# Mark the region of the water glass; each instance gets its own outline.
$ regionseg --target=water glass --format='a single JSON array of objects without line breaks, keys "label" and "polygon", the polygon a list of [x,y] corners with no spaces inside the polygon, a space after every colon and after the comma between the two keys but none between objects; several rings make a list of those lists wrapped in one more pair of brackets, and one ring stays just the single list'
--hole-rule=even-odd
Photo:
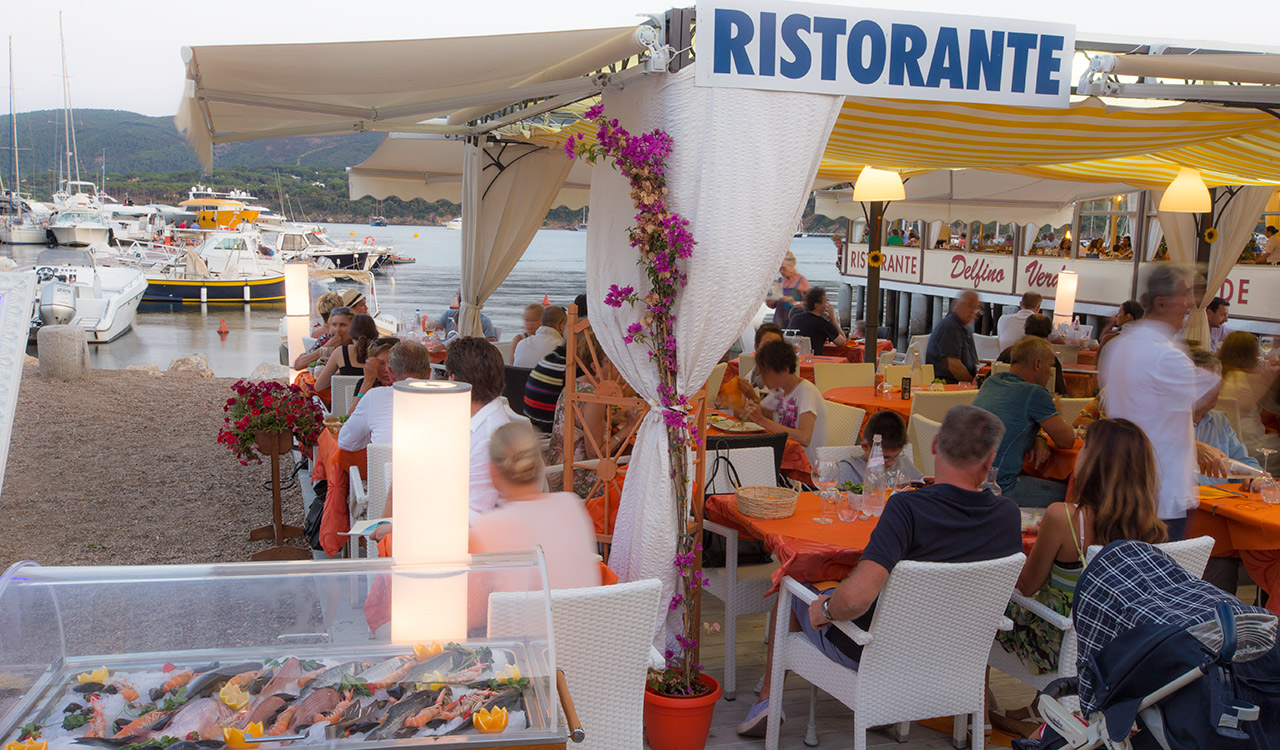
[{"label": "water glass", "polygon": [[1274,478],[1268,476],[1264,476],[1258,480],[1255,487],[1261,498],[1266,503],[1272,505],[1280,504],[1280,483]]},{"label": "water glass", "polygon": [[813,519],[815,523],[824,524],[833,523],[833,519],[828,516],[828,504],[827,495],[831,495],[839,480],[839,468],[837,460],[823,459],[814,462],[812,474],[813,483],[819,488],[821,515]]},{"label": "water glass", "polygon": [[860,513],[861,499],[861,495],[850,492],[841,492],[837,507],[837,516],[841,522],[851,522],[857,519]]},{"label": "water glass", "polygon": [[830,519],[839,516],[839,502],[841,493],[833,490],[821,493],[822,507],[822,517]]}]

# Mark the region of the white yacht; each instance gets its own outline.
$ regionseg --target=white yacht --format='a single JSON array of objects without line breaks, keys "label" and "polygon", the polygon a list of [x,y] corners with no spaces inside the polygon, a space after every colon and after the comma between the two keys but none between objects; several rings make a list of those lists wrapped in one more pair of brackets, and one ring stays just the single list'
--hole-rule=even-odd
[{"label": "white yacht", "polygon": [[287,261],[297,259],[307,260],[318,268],[333,268],[345,270],[374,271],[381,267],[391,254],[391,247],[375,244],[371,236],[362,243],[352,242],[336,243],[320,226],[308,226],[289,223],[277,229],[262,229],[262,239],[265,247],[280,260]]},{"label": "white yacht", "polygon": [[97,243],[108,243],[112,238],[111,230],[101,213],[96,207],[86,206],[68,206],[57,210],[49,223],[49,231],[58,245],[69,246],[86,246]]},{"label": "white yacht", "polygon": [[32,200],[25,194],[6,193],[0,200],[4,205],[4,215],[0,217],[0,244],[45,244],[48,240],[47,229],[51,211],[45,204]]},{"label": "white yacht", "polygon": [[461,217],[457,217],[445,223],[445,228],[453,230],[461,230],[462,226],[462,221]]},{"label": "white yacht", "polygon": [[[262,237],[255,231],[215,230],[203,232],[205,239],[198,245],[174,252],[171,247],[135,243],[118,251],[121,262],[129,262],[131,255],[148,264],[143,268],[148,282],[145,299],[152,301],[179,302],[220,302],[243,303],[278,302],[284,300],[284,267],[282,261],[265,257],[259,251]],[[170,253],[162,261],[149,261],[158,253]]]},{"label": "white yacht", "polygon": [[37,290],[29,334],[33,340],[40,326],[60,324],[76,326],[84,330],[90,343],[101,344],[108,343],[128,331],[147,286],[146,278],[140,270],[122,266],[103,265],[96,263],[91,252],[84,249],[55,248],[41,251],[33,269],[37,277]]}]

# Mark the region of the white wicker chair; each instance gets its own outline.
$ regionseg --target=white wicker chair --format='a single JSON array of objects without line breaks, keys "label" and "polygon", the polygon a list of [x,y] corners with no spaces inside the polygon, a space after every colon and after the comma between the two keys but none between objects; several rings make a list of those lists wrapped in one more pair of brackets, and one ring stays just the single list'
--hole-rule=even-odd
[{"label": "white wicker chair", "polygon": [[[387,497],[391,482],[391,443],[377,443],[368,445],[366,456],[368,472],[367,480],[362,480],[357,466],[352,466],[349,470],[350,485],[349,500],[349,521],[354,525],[356,521],[364,519],[374,519],[383,517]],[[376,545],[368,543],[368,534],[348,534],[349,557],[356,558],[360,539],[366,542],[364,557],[377,557]]]},{"label": "white wicker chair", "polygon": [[707,382],[707,396],[713,402],[721,387],[727,368],[727,363],[721,362],[715,366],[711,372]]},{"label": "white wicker chair", "polygon": [[997,362],[992,363],[991,370],[992,375],[1003,373],[1011,371],[1011,363]]},{"label": "white wicker chair", "polygon": [[355,387],[362,378],[361,376],[348,376],[336,375],[331,377],[331,404],[330,415],[341,416],[350,415]]},{"label": "white wicker chair", "polygon": [[[906,365],[892,365],[887,367],[883,368],[885,382],[895,386],[900,386],[902,377],[911,377],[911,368]],[[928,386],[933,380],[935,376],[934,365],[921,365],[924,377],[923,382],[913,382],[912,386]]]},{"label": "white wicker chair", "polygon": [[756,357],[755,353],[743,353],[739,358],[739,375],[744,379],[748,377],[751,372],[755,367]]},{"label": "white wicker chair", "polygon": [[1080,346],[1066,345],[1052,345],[1055,354],[1062,365],[1074,365],[1078,363]]},{"label": "white wicker chair", "polygon": [[935,476],[935,457],[932,451],[932,444],[940,429],[941,423],[919,415],[913,415],[908,422],[908,441],[912,451],[912,460],[916,467],[926,477]]},{"label": "white wicker chair", "polygon": [[822,394],[836,387],[866,387],[875,385],[875,365],[870,363],[830,363],[814,362],[813,366],[816,386]]},{"label": "white wicker chair", "polygon": [[863,409],[829,401],[824,401],[827,432],[825,446],[850,446],[858,444],[862,426],[866,413]]},{"label": "white wicker chair", "polygon": [[[1060,615],[1040,602],[1015,591],[1011,600],[1063,633],[1058,670],[1054,672],[1034,675],[1016,655],[1008,652],[997,642],[992,645],[988,660],[990,666],[1040,691],[1058,677],[1071,677],[1076,675],[1077,641],[1071,617]],[[1214,542],[1212,537],[1205,536],[1197,538],[1156,545],[1193,576],[1201,576],[1207,564]],[[1102,547],[1094,544],[1086,550],[1086,561],[1090,560]],[[1074,709],[1078,704],[1072,696],[1066,702]]]},{"label": "white wicker chair", "polygon": [[[557,665],[564,672],[574,704],[586,736],[584,742],[573,747],[588,750],[643,750],[644,690],[654,629],[660,611],[666,611],[660,603],[661,582],[656,578],[608,586],[550,591]],[[490,638],[521,637],[528,634],[523,615],[527,607],[522,593],[494,593],[489,599],[489,634]]]},{"label": "white wicker chair", "polygon": [[990,335],[974,334],[973,338],[978,359],[982,361],[993,361],[999,356],[1001,349],[998,336]]},{"label": "white wicker chair", "polygon": [[968,390],[942,391],[924,391],[913,394],[910,415],[913,419],[918,414],[932,420],[939,422],[943,421],[948,410],[953,406],[961,404],[971,404],[978,394],[977,388]]},{"label": "white wicker chair", "polygon": [[911,336],[907,350],[902,353],[902,361],[905,362],[909,357],[909,352],[913,347],[922,362],[923,362],[926,354],[931,334]]},{"label": "white wicker chair", "polygon": [[[802,632],[787,633],[793,598],[812,603],[817,595],[791,578],[784,578],[775,617],[774,652],[765,749],[778,749],[785,671],[792,671],[812,684],[807,746],[816,746],[816,692],[819,687],[854,711],[853,748],[865,750],[867,728],[895,723],[899,741],[905,741],[909,721],[946,716],[969,716],[975,737],[982,737],[985,718],[985,662],[996,630],[1012,627],[1002,613],[1026,557],[1021,552],[1001,559],[968,563],[898,562],[880,594],[869,632],[848,621],[834,624],[864,647],[858,670],[850,670],[824,656]],[[969,722],[958,720],[954,723],[953,744],[960,748]]]},{"label": "white wicker chair", "polygon": [[515,341],[507,340],[509,341],[494,342],[494,345],[498,350],[502,357],[504,365],[508,365],[512,364],[512,358],[515,345]]},{"label": "white wicker chair", "polygon": [[1070,426],[1080,413],[1092,400],[1091,398],[1060,398],[1058,402],[1059,413],[1063,420]]}]

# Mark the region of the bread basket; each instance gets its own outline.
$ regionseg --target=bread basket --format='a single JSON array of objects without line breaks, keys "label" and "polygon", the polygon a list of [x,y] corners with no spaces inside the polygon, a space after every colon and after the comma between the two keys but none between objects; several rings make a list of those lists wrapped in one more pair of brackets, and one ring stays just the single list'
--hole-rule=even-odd
[{"label": "bread basket", "polygon": [[790,517],[794,512],[799,496],[799,492],[789,488],[773,486],[744,486],[737,489],[736,493],[739,510],[745,515],[753,518],[769,520]]}]

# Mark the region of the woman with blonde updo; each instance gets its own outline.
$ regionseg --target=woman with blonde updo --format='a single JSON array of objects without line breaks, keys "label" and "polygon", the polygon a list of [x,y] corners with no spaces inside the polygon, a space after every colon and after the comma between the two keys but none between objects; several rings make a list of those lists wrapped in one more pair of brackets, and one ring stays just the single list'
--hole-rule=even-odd
[{"label": "woman with blonde updo", "polygon": [[536,432],[526,422],[513,422],[502,426],[492,433],[489,446],[491,479],[503,502],[497,510],[473,518],[470,529],[470,549],[472,553],[525,551],[541,545],[545,557],[550,588],[559,589],[601,585],[601,577],[595,549],[595,536],[591,519],[583,503],[575,494],[567,492],[547,493],[543,491],[544,464]]}]

